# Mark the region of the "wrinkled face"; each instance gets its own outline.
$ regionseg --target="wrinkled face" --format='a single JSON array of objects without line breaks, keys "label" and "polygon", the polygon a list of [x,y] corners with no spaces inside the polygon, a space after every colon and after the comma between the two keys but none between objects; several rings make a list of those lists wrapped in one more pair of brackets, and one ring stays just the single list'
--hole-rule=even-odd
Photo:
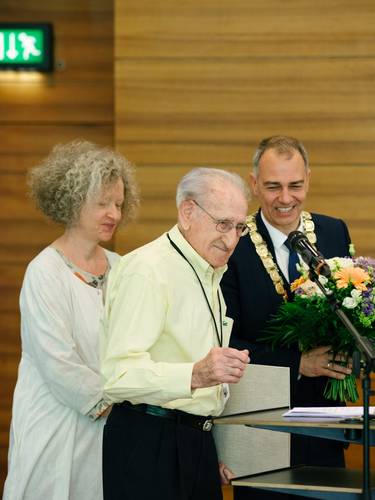
[{"label": "wrinkled face", "polygon": [[241,190],[229,182],[221,181],[217,181],[212,184],[210,191],[203,200],[199,200],[199,204],[215,219],[223,221],[231,221],[234,227],[225,233],[219,232],[213,219],[201,208],[191,200],[187,200],[182,203],[179,209],[179,220],[185,237],[193,248],[213,267],[217,268],[225,265],[233,252],[240,238],[240,231],[236,231],[236,224],[245,224],[248,206],[246,199]]},{"label": "wrinkled face", "polygon": [[103,188],[102,193],[92,200],[87,200],[82,207],[79,219],[76,227],[83,235],[87,239],[98,242],[105,242],[111,239],[117,226],[121,219],[123,203],[124,203],[124,187],[122,179],[118,179],[117,181]]},{"label": "wrinkled face", "polygon": [[294,152],[293,156],[289,158],[285,155],[278,155],[273,149],[269,149],[262,156],[259,163],[259,171],[257,177],[251,176],[251,184],[254,195],[258,197],[263,215],[269,223],[287,235],[292,231],[297,229],[299,224],[300,216],[308,190],[309,184],[310,170],[306,171],[304,161],[299,152]]}]

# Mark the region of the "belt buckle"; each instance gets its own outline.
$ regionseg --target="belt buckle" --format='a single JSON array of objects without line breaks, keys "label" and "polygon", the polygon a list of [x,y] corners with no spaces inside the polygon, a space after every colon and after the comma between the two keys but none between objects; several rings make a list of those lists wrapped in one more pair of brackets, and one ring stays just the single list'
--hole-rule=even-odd
[{"label": "belt buckle", "polygon": [[211,431],[213,424],[212,420],[208,420],[210,419],[203,421],[202,430],[205,431]]}]

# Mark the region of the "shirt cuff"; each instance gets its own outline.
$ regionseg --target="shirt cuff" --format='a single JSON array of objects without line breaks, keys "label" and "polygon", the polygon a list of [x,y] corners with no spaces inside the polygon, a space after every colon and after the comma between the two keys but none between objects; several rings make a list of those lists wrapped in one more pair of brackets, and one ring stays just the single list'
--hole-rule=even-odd
[{"label": "shirt cuff", "polygon": [[90,420],[94,421],[101,417],[101,416],[111,405],[111,403],[102,399],[89,411],[88,415]]}]

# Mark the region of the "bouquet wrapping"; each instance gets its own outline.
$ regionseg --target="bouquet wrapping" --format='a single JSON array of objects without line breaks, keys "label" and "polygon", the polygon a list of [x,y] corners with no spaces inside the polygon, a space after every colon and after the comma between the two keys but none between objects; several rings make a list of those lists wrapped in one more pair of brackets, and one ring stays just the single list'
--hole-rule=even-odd
[{"label": "bouquet wrapping", "polygon": [[[302,276],[291,284],[291,290],[295,293],[292,301],[282,303],[277,313],[268,323],[266,339],[274,346],[289,346],[297,343],[302,353],[319,346],[331,346],[333,360],[339,353],[345,355],[346,359],[343,363],[348,363],[355,349],[355,341],[335,313],[326,297],[315,283],[310,280],[308,270],[304,266],[299,268]],[[319,280],[329,294],[335,298],[342,309],[362,336],[375,340],[375,259],[363,257],[353,258],[335,258],[326,260],[331,270],[331,277],[319,276]],[[326,398],[344,402],[349,401],[355,402],[358,398],[358,394],[354,375],[347,375],[344,380],[328,379],[324,394]]]}]

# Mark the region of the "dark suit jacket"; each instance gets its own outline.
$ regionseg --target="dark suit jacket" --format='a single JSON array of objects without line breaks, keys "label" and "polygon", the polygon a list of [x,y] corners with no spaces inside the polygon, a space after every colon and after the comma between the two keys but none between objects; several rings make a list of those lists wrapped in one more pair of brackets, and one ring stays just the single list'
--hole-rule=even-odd
[{"label": "dark suit jacket", "polygon": [[[251,363],[282,366],[290,367],[291,383],[291,406],[331,406],[337,404],[324,398],[323,393],[327,378],[323,377],[308,378],[302,376],[298,381],[298,372],[300,357],[297,347],[288,349],[278,349],[272,350],[270,346],[259,340],[264,334],[264,328],[270,316],[276,312],[283,299],[276,292],[272,281],[255,251],[255,247],[248,235],[241,238],[228,264],[228,270],[224,275],[221,284],[227,307],[227,316],[234,318],[234,323],[230,342],[232,346],[241,349],[247,348],[250,352]],[[315,232],[317,239],[316,245],[325,258],[348,256],[350,239],[347,227],[342,220],[312,213],[312,218],[315,224]],[[301,463],[319,465],[331,465],[331,459],[335,462],[334,457],[325,457],[322,461],[317,455],[312,458],[304,453],[300,455],[292,445],[292,464]],[[256,218],[258,229],[276,261],[274,249],[267,230],[258,212]],[[284,287],[290,293],[289,285],[284,278]],[[324,442],[320,440],[316,443]]]}]

